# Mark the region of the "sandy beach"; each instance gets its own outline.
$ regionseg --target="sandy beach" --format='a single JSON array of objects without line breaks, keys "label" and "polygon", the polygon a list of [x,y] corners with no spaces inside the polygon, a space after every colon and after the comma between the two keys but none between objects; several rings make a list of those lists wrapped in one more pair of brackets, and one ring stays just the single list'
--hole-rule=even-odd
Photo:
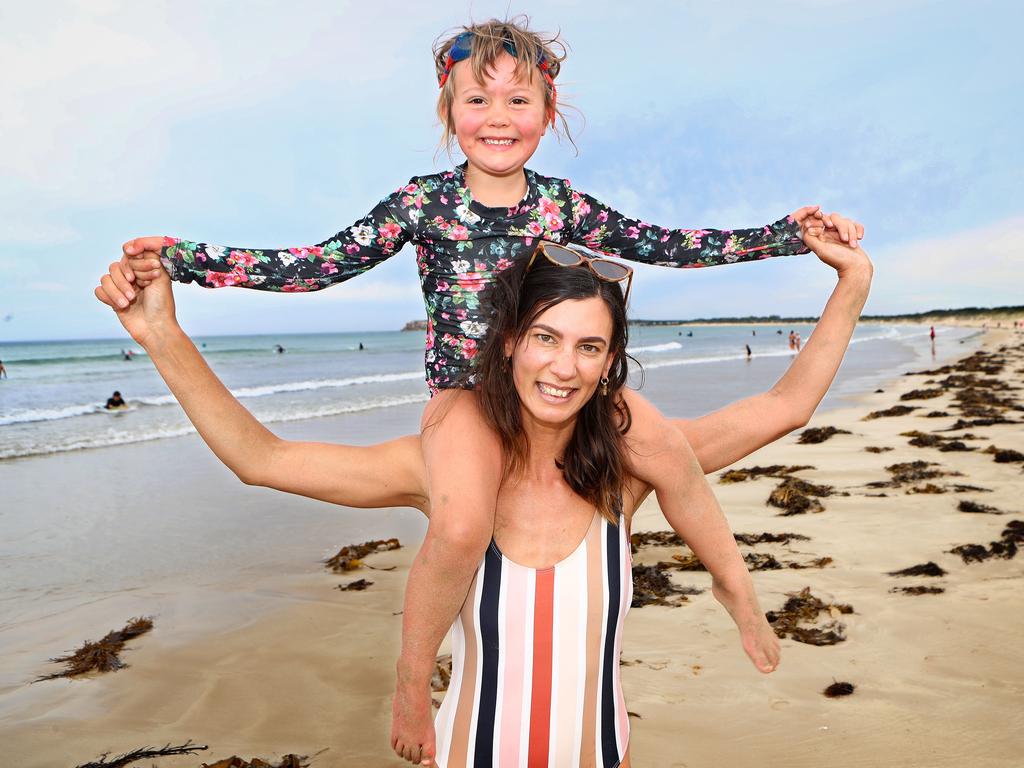
[{"label": "sandy beach", "polygon": [[[710,478],[735,533],[794,533],[808,538],[740,546],[743,553],[771,553],[782,565],[832,558],[825,567],[762,569],[752,574],[765,611],[776,611],[805,586],[826,604],[849,604],[853,613],[825,612],[815,627],[833,622],[843,641],[821,647],[783,638],[779,671],[764,677],[747,661],[728,615],[710,594],[710,576],[703,571],[663,570],[675,585],[704,590],[676,606],[638,606],[629,613],[623,646],[623,685],[632,720],[631,754],[634,766],[1017,766],[1022,764],[1024,669],[1024,556],[967,562],[953,547],[1002,541],[1009,522],[1024,519],[1024,463],[1011,452],[1023,452],[1024,333],[1004,327],[987,329],[973,372],[960,368],[903,376],[845,407],[817,415],[808,426],[848,430],[817,444],[800,444],[798,431],[732,467],[812,465],[792,476],[834,489],[820,500],[822,512],[784,516],[766,501],[782,475],[722,484],[721,472]],[[195,766],[233,755],[274,759],[288,753],[313,756],[312,766],[403,765],[389,753],[390,693],[399,641],[403,589],[415,546],[367,557],[368,567],[340,576],[312,563],[303,573],[251,575],[251,610],[235,601],[189,613],[187,590],[163,598],[153,631],[130,642],[123,656],[129,667],[115,673],[32,684],[13,680],[28,659],[4,660],[0,736],[2,763],[14,766],[70,766],[141,747],[193,742],[211,747],[200,755],[145,761],[160,766]],[[46,659],[87,640],[79,611],[52,619],[31,675],[55,671]],[[138,602],[120,595],[87,622],[101,634],[137,614]],[[635,518],[633,532],[668,530],[655,504],[649,500]],[[634,565],[673,561],[683,548],[640,546]],[[910,431],[960,440],[968,450],[911,445]],[[977,424],[947,432],[959,419],[974,420],[985,409],[1015,423]],[[946,575],[905,577],[889,573],[932,562]],[[885,468],[916,461],[930,462],[903,481]],[[821,692],[834,681],[854,684],[852,695],[828,699]],[[900,405],[916,408],[905,415],[864,420],[865,415]],[[374,583],[363,592],[341,592],[336,588],[362,577]],[[912,595],[892,590],[912,586],[939,587],[942,593]],[[942,390],[927,399],[900,399],[914,390]],[[966,501],[991,510],[970,513],[957,510]]]}]

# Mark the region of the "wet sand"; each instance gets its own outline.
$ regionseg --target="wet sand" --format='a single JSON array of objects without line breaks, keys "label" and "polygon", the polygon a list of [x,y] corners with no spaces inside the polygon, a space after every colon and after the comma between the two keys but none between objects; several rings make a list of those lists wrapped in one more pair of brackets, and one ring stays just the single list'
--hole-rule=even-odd
[{"label": "wet sand", "polygon": [[[754,578],[764,610],[779,610],[789,594],[807,586],[824,601],[851,604],[855,613],[835,617],[844,625],[845,642],[819,648],[784,638],[781,669],[764,677],[747,661],[729,617],[709,593],[710,579],[704,572],[670,572],[673,583],[706,589],[679,607],[648,606],[630,611],[623,647],[623,683],[632,721],[632,760],[636,766],[1008,766],[1021,764],[1024,645],[1024,556],[967,563],[948,551],[956,545],[997,541],[1010,520],[1024,520],[1024,463],[999,463],[981,450],[990,445],[1024,452],[1024,429],[1017,423],[937,433],[946,437],[974,433],[975,452],[947,452],[908,445],[907,431],[937,432],[957,421],[953,388],[935,399],[900,401],[900,395],[947,375],[901,377],[846,408],[817,415],[810,425],[849,429],[820,444],[799,445],[796,433],[740,462],[737,466],[811,464],[798,478],[836,487],[821,513],[783,517],[764,501],[780,479],[767,477],[714,487],[736,533],[793,532],[810,540],[740,547],[745,552],[770,552],[781,560],[834,559],[825,569],[755,571]],[[367,558],[375,568],[341,576],[307,565],[290,574],[247,574],[248,598],[228,593],[220,606],[205,599],[202,612],[190,611],[188,589],[167,588],[153,632],[130,642],[123,656],[130,668],[93,678],[18,685],[17,680],[54,671],[44,659],[120,626],[146,603],[125,592],[99,602],[94,615],[85,607],[51,619],[35,665],[23,654],[0,661],[5,684],[0,697],[0,742],[5,765],[68,766],[141,747],[193,740],[212,748],[199,756],[160,759],[158,766],[194,766],[233,754],[274,758],[290,752],[317,756],[312,765],[402,765],[388,753],[390,697],[404,583],[415,550],[407,547]],[[982,349],[1007,357],[997,378],[1019,388],[1024,384],[1024,336],[1005,329],[989,330]],[[962,473],[883,489],[866,485],[891,478],[885,467],[917,459]],[[940,578],[888,576],[888,572],[931,561],[948,572]],[[636,517],[634,531],[666,529],[655,504],[649,502]],[[862,421],[864,414],[899,404],[920,407],[909,415]],[[827,700],[820,691],[836,680],[855,684],[852,696]],[[913,596],[890,592],[891,588],[919,584],[944,587],[944,593]],[[636,563],[663,561],[680,548],[640,549]],[[972,514],[956,511],[962,499],[988,505],[1008,514]],[[339,592],[335,586],[361,577],[375,582],[364,592]],[[946,493],[907,493],[930,482]],[[1024,404],[1020,389],[996,394]],[[988,488],[990,492],[953,490],[955,484]],[[866,445],[893,448],[885,453],[867,453]],[[923,418],[932,410],[947,411],[949,417]],[[1024,412],[1008,410],[1006,416],[1020,421]]]}]

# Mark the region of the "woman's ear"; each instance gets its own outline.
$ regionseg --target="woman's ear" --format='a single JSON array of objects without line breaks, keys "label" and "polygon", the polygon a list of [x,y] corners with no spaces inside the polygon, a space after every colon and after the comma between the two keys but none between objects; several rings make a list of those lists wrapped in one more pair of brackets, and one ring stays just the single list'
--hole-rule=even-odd
[{"label": "woman's ear", "polygon": [[510,358],[514,352],[515,344],[515,340],[510,336],[506,336],[503,343],[503,354],[505,358]]}]

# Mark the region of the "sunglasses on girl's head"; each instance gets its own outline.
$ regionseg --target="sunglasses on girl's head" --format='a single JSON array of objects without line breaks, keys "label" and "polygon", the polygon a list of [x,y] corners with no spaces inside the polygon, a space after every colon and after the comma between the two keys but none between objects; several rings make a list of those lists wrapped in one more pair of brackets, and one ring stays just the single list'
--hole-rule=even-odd
[{"label": "sunglasses on girl's head", "polygon": [[585,264],[599,279],[609,282],[626,282],[624,293],[624,304],[628,305],[633,269],[625,264],[601,257],[590,257],[579,251],[556,244],[542,241],[537,247],[531,257],[526,267],[526,272],[532,267],[538,255],[542,255],[550,262],[558,266],[566,266],[570,267]]}]

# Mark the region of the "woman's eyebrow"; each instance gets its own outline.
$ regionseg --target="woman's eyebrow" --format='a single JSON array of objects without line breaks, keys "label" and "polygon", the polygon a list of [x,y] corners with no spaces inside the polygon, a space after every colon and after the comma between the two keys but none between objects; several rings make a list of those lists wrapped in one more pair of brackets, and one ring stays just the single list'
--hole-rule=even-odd
[{"label": "woman's eyebrow", "polygon": [[[563,334],[557,330],[551,327],[541,323],[535,323],[531,326],[531,330],[536,329],[542,330],[554,336],[561,338]],[[607,345],[608,343],[604,337],[598,336],[591,336],[589,337],[585,337],[578,340],[579,343],[601,343]]]}]

